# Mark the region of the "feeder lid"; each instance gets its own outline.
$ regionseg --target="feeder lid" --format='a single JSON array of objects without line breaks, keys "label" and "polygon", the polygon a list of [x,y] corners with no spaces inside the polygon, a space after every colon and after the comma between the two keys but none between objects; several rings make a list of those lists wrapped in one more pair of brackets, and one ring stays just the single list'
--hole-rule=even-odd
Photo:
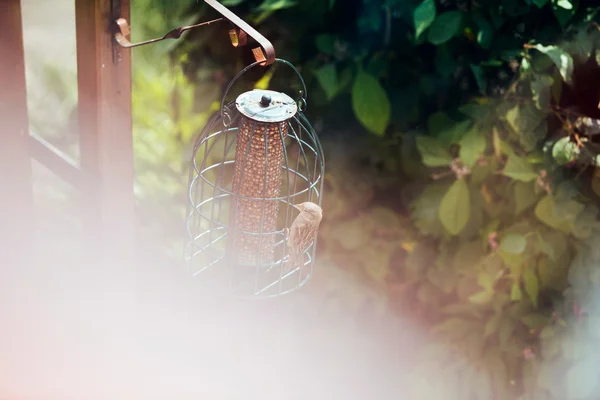
[{"label": "feeder lid", "polygon": [[256,89],[242,94],[236,99],[236,107],[241,114],[253,120],[260,122],[275,123],[285,121],[293,117],[297,111],[297,104],[292,98],[285,94],[276,91]]}]

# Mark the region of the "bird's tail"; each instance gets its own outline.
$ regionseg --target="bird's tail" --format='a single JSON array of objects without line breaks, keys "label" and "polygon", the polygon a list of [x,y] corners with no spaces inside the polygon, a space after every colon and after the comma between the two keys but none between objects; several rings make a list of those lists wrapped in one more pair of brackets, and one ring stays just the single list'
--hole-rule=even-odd
[{"label": "bird's tail", "polygon": [[301,260],[302,258],[296,251],[290,250],[289,254],[289,258],[286,267],[286,273],[294,270],[301,266]]},{"label": "bird's tail", "polygon": [[290,249],[289,254],[289,256],[287,264],[286,272],[288,272],[296,268],[297,261],[297,257],[294,251]]}]

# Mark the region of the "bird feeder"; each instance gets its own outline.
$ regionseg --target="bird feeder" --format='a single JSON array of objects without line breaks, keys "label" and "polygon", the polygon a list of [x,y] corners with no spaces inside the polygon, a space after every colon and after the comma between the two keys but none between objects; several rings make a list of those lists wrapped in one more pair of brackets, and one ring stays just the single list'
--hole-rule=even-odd
[{"label": "bird feeder", "polygon": [[[225,288],[241,295],[256,296],[275,296],[295,290],[307,282],[311,275],[315,260],[316,236],[305,250],[300,265],[290,266],[287,242],[290,228],[299,211],[296,205],[305,202],[321,203],[324,169],[324,160],[321,145],[314,130],[303,113],[306,106],[306,86],[298,70],[289,62],[276,58],[273,46],[267,39],[216,0],[203,0],[207,5],[220,14],[220,18],[174,29],[161,37],[134,43],[129,41],[130,30],[126,19],[118,18],[113,26],[115,42],[125,48],[132,48],[170,39],[178,39],[186,31],[226,21],[232,26],[228,33],[232,46],[239,47],[246,45],[251,37],[259,46],[251,49],[256,61],[239,72],[229,84],[221,101],[220,112],[213,117],[202,131],[194,145],[190,168],[187,225],[188,240],[184,258],[191,273],[214,287]],[[225,104],[226,97],[233,84],[243,73],[257,66],[267,66],[278,63],[291,67],[300,79],[303,89],[296,101],[286,94],[267,90],[255,90],[241,94],[235,101]]]},{"label": "bird feeder", "polygon": [[185,260],[191,274],[206,282],[244,296],[276,296],[295,290],[307,282],[312,274],[315,260],[316,238],[309,246],[299,267],[292,267],[289,262],[287,243],[289,229],[299,212],[296,205],[307,201],[321,205],[324,170],[324,160],[321,145],[315,132],[304,114],[306,104],[306,87],[298,70],[287,61],[275,58],[275,62],[291,67],[300,79],[303,88],[296,100],[284,93],[267,90],[253,90],[240,94],[235,101],[225,104],[226,97],[233,84],[243,73],[260,64],[259,60],[240,71],[228,86],[221,101],[221,110],[209,122],[195,142],[190,168],[187,222],[188,241],[185,252]]}]

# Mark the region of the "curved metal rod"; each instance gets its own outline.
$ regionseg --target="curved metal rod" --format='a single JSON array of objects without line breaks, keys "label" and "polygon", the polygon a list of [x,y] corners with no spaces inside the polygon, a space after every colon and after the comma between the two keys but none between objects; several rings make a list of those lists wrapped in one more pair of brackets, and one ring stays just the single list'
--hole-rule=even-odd
[{"label": "curved metal rod", "polygon": [[244,21],[228,9],[215,0],[204,0],[206,3],[222,15],[240,30],[240,31],[254,39],[261,47],[252,49],[254,55],[257,62],[259,62],[261,66],[267,66],[272,64],[275,60],[275,51],[273,46],[270,41],[266,39],[266,38]]},{"label": "curved metal rod", "polygon": [[132,43],[126,38],[130,33],[129,27],[127,22],[124,18],[120,18],[116,21],[119,31],[115,35],[115,39],[122,47],[129,48],[141,46],[147,44],[158,42],[167,39],[178,39],[185,31],[224,20],[224,18],[220,18],[189,26],[179,27],[170,31],[162,37],[135,43]]},{"label": "curved metal rod", "polygon": [[[264,65],[257,61],[245,67],[235,75],[233,79],[229,83],[225,90],[221,100],[220,111],[221,109],[221,116],[224,120],[225,116],[225,111],[224,113],[226,97],[233,85],[244,73],[258,65]],[[300,98],[304,103],[304,108],[299,111],[303,112],[306,108],[307,92],[306,85],[304,80],[298,69],[291,63],[283,59],[275,58],[272,63],[278,62],[288,66],[295,72],[301,83],[303,88],[300,92]],[[228,109],[230,105],[236,104],[235,101],[233,101],[228,104]],[[212,0],[205,0],[210,1]]]},{"label": "curved metal rod", "polygon": [[260,46],[251,50],[257,63],[262,66],[272,65],[275,60],[275,51],[271,42],[235,14],[215,0],[204,0],[207,4],[224,17],[193,25],[181,27],[172,30],[162,37],[148,40],[136,43],[131,43],[127,38],[130,33],[129,26],[126,19],[120,18],[115,21],[118,29],[114,36],[117,43],[121,46],[127,48],[136,47],[161,41],[167,39],[178,39],[185,31],[217,22],[225,20],[229,21],[236,28],[229,31],[230,41],[234,47],[245,46],[248,36],[255,40]]}]

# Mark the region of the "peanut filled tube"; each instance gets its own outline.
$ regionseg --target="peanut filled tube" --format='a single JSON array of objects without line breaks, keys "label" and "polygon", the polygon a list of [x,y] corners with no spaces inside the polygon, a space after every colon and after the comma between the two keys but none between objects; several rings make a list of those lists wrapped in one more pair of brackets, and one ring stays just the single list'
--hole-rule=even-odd
[{"label": "peanut filled tube", "polygon": [[229,238],[229,254],[233,256],[232,261],[238,265],[268,265],[274,262],[274,245],[278,235],[273,234],[277,229],[277,223],[280,200],[269,200],[279,197],[282,183],[282,170],[284,159],[284,141],[289,130],[287,121],[271,123],[259,122],[241,116],[236,148],[233,187],[234,198],[231,203],[230,216],[231,232],[233,236]]}]

